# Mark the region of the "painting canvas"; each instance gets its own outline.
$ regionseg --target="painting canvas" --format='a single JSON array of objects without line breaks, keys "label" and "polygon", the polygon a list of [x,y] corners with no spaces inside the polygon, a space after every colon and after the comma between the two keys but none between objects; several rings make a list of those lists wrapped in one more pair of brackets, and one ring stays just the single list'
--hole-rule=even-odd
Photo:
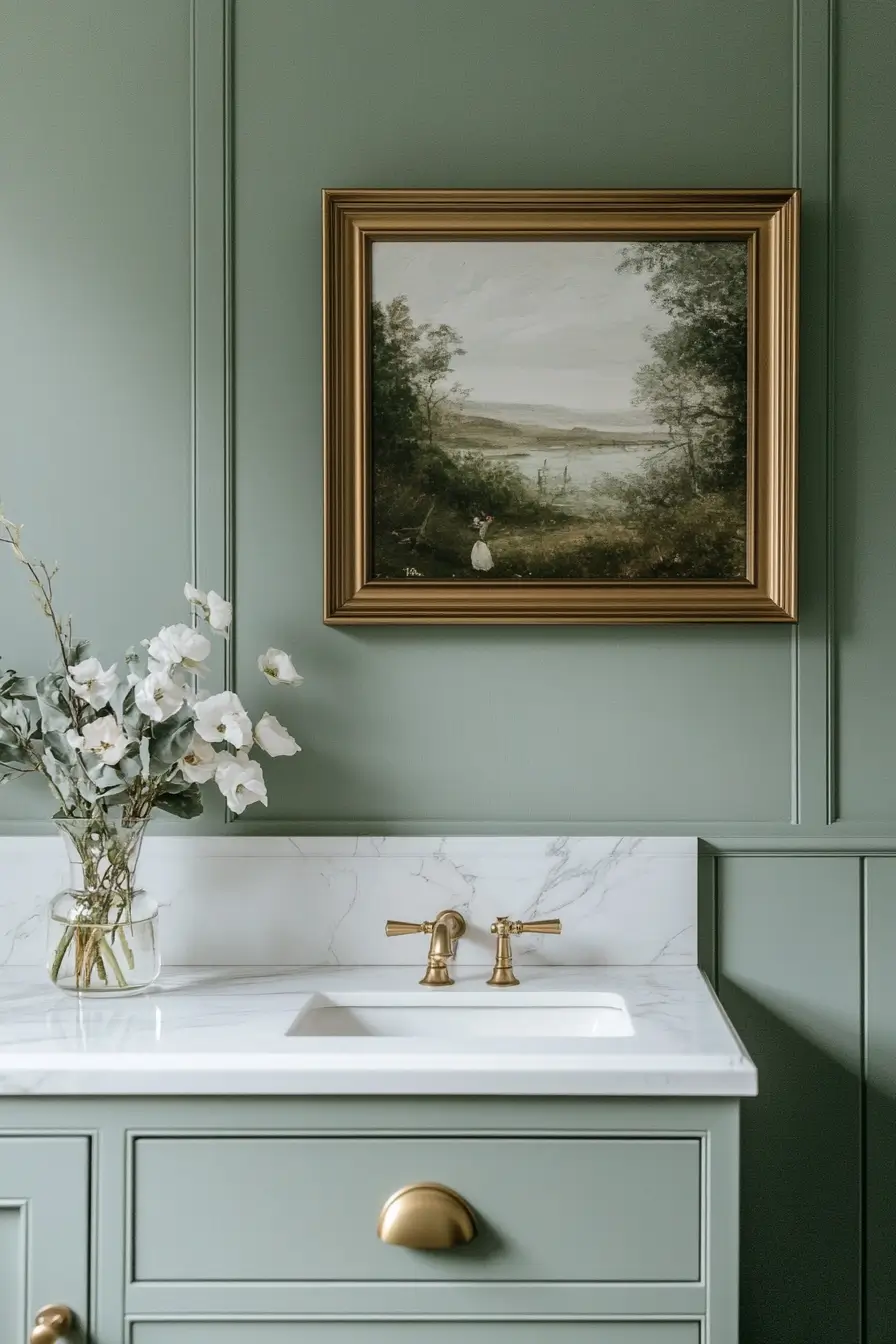
[{"label": "painting canvas", "polygon": [[794,620],[796,616],[796,503],[798,190],[783,188],[738,190],[326,190],[323,199],[324,256],[325,620],[328,624],[595,623]]},{"label": "painting canvas", "polygon": [[406,580],[743,580],[746,570],[748,259],[745,241],[661,240],[636,241],[390,240],[372,245],[370,325],[373,577]]}]

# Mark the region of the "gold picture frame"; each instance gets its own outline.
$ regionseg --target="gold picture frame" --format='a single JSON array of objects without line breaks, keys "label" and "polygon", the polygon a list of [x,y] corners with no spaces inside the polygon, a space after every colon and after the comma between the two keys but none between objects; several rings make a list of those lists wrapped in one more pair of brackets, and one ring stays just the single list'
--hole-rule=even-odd
[{"label": "gold picture frame", "polygon": [[[699,622],[792,622],[797,618],[796,505],[799,190],[335,190],[323,193],[325,513],[325,622],[334,625],[397,624],[561,624]],[[620,245],[654,240],[737,241],[746,245],[746,467],[743,577],[718,579],[451,577],[377,578],[373,568],[373,479],[371,437],[371,312],[373,247],[380,242],[470,241],[610,241]]]}]

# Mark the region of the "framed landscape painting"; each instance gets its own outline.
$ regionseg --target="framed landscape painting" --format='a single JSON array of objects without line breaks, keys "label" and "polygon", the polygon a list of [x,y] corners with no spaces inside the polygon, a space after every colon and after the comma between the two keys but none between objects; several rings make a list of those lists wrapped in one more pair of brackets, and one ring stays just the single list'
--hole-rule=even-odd
[{"label": "framed landscape painting", "polygon": [[739,191],[326,191],[324,197],[325,437],[326,534],[325,620],[330,623],[602,623],[688,621],[793,621],[796,617],[796,457],[798,192],[788,189]]}]

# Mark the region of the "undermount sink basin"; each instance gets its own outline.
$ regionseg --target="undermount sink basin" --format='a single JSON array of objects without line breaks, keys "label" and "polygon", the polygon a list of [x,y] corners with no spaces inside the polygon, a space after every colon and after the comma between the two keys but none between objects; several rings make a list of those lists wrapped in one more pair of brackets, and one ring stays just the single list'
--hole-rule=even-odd
[{"label": "undermount sink basin", "polygon": [[531,993],[498,989],[490,992],[454,994],[437,991],[401,994],[315,994],[300,1013],[286,1034],[301,1037],[353,1037],[455,1039],[482,1038],[537,1038],[550,1037],[583,1038],[624,1037],[635,1033],[624,999],[618,994],[591,992]]}]

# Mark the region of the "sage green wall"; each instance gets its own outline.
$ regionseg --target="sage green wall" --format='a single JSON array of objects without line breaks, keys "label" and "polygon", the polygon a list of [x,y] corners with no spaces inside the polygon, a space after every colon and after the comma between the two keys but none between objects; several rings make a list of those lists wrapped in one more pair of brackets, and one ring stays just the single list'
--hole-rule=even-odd
[{"label": "sage green wall", "polygon": [[[896,950],[896,716],[891,714],[895,355],[892,235],[896,220],[896,110],[889,94],[896,15],[889,0],[452,0],[0,0],[0,490],[39,551],[62,561],[64,595],[107,659],[176,613],[184,577],[229,588],[237,598],[237,637],[219,666],[255,710],[264,700],[253,657],[270,642],[293,649],[308,681],[285,714],[307,751],[272,771],[272,809],[233,830],[676,831],[704,836],[704,958],[761,1068],[762,1098],[745,1106],[743,1344],[891,1344],[896,1335],[895,1005],[890,970]],[[323,186],[790,185],[804,187],[800,625],[796,628],[331,630],[321,626],[320,334],[319,190]],[[1,651],[22,666],[45,647],[18,576],[0,566]],[[3,791],[0,813],[7,830],[30,829],[48,810],[39,790]]]}]

